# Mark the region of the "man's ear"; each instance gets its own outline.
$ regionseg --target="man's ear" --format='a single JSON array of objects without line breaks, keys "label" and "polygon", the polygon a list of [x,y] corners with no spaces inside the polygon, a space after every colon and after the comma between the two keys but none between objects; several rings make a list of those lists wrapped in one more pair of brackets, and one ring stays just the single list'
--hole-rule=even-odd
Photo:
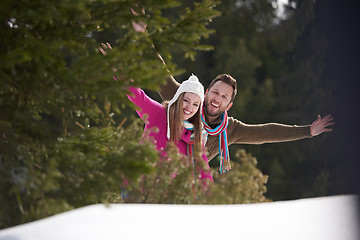
[{"label": "man's ear", "polygon": [[208,91],[208,89],[206,89],[206,91],[204,95],[207,95]]},{"label": "man's ear", "polygon": [[230,102],[226,110],[228,111],[231,107],[232,107],[233,103],[232,101],[231,104]]}]

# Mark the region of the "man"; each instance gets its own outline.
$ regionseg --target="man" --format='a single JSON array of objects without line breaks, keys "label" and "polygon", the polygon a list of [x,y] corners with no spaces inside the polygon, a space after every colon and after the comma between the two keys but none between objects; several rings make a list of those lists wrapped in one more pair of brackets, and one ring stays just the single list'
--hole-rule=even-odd
[{"label": "man", "polygon": [[[220,160],[220,174],[230,169],[230,162],[228,150],[228,146],[232,144],[256,144],[280,142],[292,141],[316,136],[324,132],[329,132],[333,130],[327,127],[334,124],[332,116],[328,115],[323,118],[319,117],[310,125],[296,126],[298,125],[288,125],[276,123],[256,124],[246,124],[232,117],[227,116],[227,112],[232,106],[237,90],[236,80],[227,74],[221,74],[212,81],[206,91],[203,106],[202,119],[204,127],[209,135],[205,146],[207,147],[209,161],[219,154]],[[167,81],[165,85],[160,88],[159,93],[163,100],[168,100],[172,98],[180,84],[171,76]]]},{"label": "man", "polygon": [[[329,132],[333,130],[327,127],[334,124],[332,116],[328,115],[323,118],[319,117],[310,125],[304,125],[300,126],[294,125],[288,125],[276,123],[256,124],[246,124],[232,117],[228,117],[227,112],[232,106],[237,92],[237,87],[236,80],[227,74],[221,74],[212,81],[206,91],[203,104],[202,119],[205,129],[208,134],[208,138],[205,147],[207,148],[209,161],[219,154],[220,161],[220,174],[231,169],[228,148],[232,144],[258,144],[280,142],[292,141],[316,136],[324,132]],[[158,91],[163,100],[168,100],[172,99],[180,85],[171,75],[167,80],[166,84]],[[135,31],[145,33],[147,25],[145,23],[131,21]],[[165,64],[161,56],[158,53],[158,58]],[[132,8],[133,15],[139,15]],[[103,54],[105,54],[105,50],[101,49]],[[144,9],[141,14],[145,13]]]}]

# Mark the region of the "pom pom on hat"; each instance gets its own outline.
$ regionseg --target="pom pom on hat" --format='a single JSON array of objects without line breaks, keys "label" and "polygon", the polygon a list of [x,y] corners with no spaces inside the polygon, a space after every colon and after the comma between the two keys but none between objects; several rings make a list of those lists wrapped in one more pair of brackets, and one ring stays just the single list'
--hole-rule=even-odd
[{"label": "pom pom on hat", "polygon": [[189,78],[189,79],[183,82],[177,90],[177,91],[172,99],[170,100],[169,105],[173,104],[178,98],[181,93],[185,92],[189,92],[197,94],[201,99],[202,102],[204,99],[204,88],[202,84],[200,83],[198,78],[193,73]]},{"label": "pom pom on hat", "polygon": [[169,111],[170,107],[178,98],[180,94],[186,92],[190,92],[196,94],[200,97],[201,101],[200,108],[202,107],[202,104],[204,100],[204,89],[203,85],[199,81],[198,77],[193,74],[187,79],[189,80],[184,81],[177,90],[174,96],[169,102],[167,112],[167,128],[168,126],[167,133],[167,138],[170,139],[170,135],[169,116]]}]

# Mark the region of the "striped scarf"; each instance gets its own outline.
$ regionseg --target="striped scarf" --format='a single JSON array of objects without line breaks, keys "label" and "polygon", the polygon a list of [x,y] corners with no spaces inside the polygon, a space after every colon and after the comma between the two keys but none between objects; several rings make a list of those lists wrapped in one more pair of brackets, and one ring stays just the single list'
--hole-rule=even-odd
[{"label": "striped scarf", "polygon": [[[195,134],[193,130],[194,130],[194,128],[193,124],[187,121],[183,121],[183,125],[185,129],[190,130],[192,133],[190,137],[189,143],[192,144],[194,144]],[[204,146],[207,140],[208,134],[206,130],[202,127],[202,141]],[[201,125],[203,126],[202,122]]]},{"label": "striped scarf", "polygon": [[213,129],[209,126],[205,120],[204,114],[204,110],[202,107],[201,118],[201,119],[204,125],[204,128],[209,135],[214,136],[220,136],[218,137],[219,143],[219,161],[220,165],[219,170],[220,174],[230,170],[231,169],[229,153],[228,146],[227,135],[228,119],[228,115],[226,109],[224,112],[220,117],[221,121],[221,124],[217,126],[217,127]]},{"label": "striped scarf", "polygon": [[196,181],[195,161],[193,154],[194,150],[194,143],[195,135],[193,129],[194,131],[194,127],[193,124],[187,121],[183,121],[183,125],[185,129],[190,130],[192,133],[188,142],[186,140],[187,146],[187,150],[188,156],[190,156],[192,160],[194,175],[194,181]]},{"label": "striped scarf", "polygon": [[[192,131],[189,141],[185,141],[187,144],[187,150],[188,156],[190,156],[192,160],[194,171],[194,178],[196,182],[195,162],[194,155],[194,145],[195,137],[194,128],[193,124],[187,121],[183,121],[183,125],[185,129]],[[204,130],[206,129],[202,128],[202,137],[203,145],[205,145],[207,139],[208,133]],[[201,124],[202,126],[202,123]]]}]

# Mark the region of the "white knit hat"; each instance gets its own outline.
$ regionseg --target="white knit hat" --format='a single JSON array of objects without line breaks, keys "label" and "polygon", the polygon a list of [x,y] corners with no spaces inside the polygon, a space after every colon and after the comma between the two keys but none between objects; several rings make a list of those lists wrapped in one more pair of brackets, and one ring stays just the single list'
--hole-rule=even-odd
[{"label": "white knit hat", "polygon": [[201,101],[199,110],[200,109],[201,109],[203,101],[204,101],[204,88],[202,84],[200,83],[198,78],[193,73],[189,78],[188,80],[182,82],[180,86],[177,90],[173,98],[169,101],[168,105],[167,114],[167,138],[170,139],[170,132],[169,115],[169,111],[170,107],[178,98],[180,94],[185,92],[189,92],[197,94],[200,97]]}]

